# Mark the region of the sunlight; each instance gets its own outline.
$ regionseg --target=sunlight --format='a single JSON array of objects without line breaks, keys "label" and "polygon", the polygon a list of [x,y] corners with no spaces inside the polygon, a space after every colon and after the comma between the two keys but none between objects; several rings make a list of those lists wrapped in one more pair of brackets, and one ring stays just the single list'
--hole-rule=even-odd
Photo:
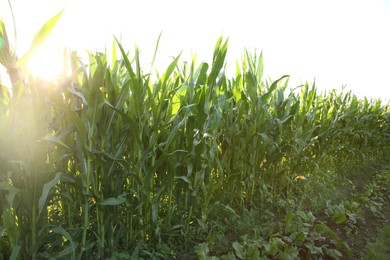
[{"label": "sunlight", "polygon": [[55,82],[61,74],[63,70],[64,66],[63,60],[59,51],[56,49],[46,45],[47,46],[43,46],[38,50],[27,64],[27,66],[33,76],[41,78],[50,82]]}]

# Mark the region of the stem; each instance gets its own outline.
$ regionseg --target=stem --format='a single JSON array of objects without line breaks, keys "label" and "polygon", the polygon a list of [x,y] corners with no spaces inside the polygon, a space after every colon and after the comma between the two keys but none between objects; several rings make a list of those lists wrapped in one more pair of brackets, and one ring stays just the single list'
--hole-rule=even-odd
[{"label": "stem", "polygon": [[8,2],[10,9],[13,21],[14,29],[15,46],[15,51],[16,53],[17,45],[17,36],[16,25],[13,9],[11,3],[11,2],[12,1],[8,0]]},{"label": "stem", "polygon": [[36,224],[37,220],[36,211],[36,207],[35,200],[34,200],[32,208],[32,232],[31,243],[32,255],[32,259],[35,260],[36,258]]},{"label": "stem", "polygon": [[[85,167],[86,171],[85,182],[84,190],[85,188],[84,195],[83,215],[83,229],[81,247],[79,258],[80,260],[83,254],[86,249],[86,240],[88,224],[89,213],[88,209],[89,205],[89,187],[90,167],[91,161],[88,157]],[[85,164],[85,159],[84,162]]]}]

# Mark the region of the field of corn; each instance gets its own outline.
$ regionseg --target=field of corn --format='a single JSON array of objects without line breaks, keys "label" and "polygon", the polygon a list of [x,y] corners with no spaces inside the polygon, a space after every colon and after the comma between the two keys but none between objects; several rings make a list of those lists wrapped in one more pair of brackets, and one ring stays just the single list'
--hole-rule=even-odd
[{"label": "field of corn", "polygon": [[[333,90],[327,93],[318,92],[315,85],[307,83],[292,90],[288,90],[288,75],[273,81],[263,78],[263,56],[245,52],[242,61],[237,63],[235,76],[225,76],[225,58],[229,44],[220,37],[216,43],[211,64],[196,61],[184,62],[177,56],[162,73],[143,68],[138,49],[128,53],[117,40],[114,45],[111,60],[106,53],[90,53],[88,62],[84,65],[75,52],[64,51],[67,71],[55,84],[32,76],[12,51],[3,22],[0,29],[2,40],[0,61],[8,72],[12,86],[1,85],[0,102],[0,259],[300,259],[334,259],[351,257],[353,253],[344,236],[355,236],[365,221],[361,212],[367,210],[381,217],[381,210],[389,200],[390,168],[384,166],[377,171],[358,176],[352,181],[347,169],[370,162],[390,161],[390,107],[378,100],[358,99],[353,93]],[[48,32],[40,30],[37,35],[43,36]],[[50,28],[56,22],[51,19],[48,24]]]}]

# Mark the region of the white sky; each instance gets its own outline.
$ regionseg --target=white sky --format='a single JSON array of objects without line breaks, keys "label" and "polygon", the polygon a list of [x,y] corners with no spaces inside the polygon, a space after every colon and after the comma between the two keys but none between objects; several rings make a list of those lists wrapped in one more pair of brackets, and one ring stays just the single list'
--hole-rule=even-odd
[{"label": "white sky", "polygon": [[[171,59],[183,50],[182,58],[189,61],[193,52],[198,55],[198,64],[202,61],[210,62],[215,43],[219,36],[229,37],[229,44],[227,62],[231,69],[235,69],[235,61],[241,59],[245,47],[252,51],[263,51],[265,70],[265,75],[275,79],[288,73],[291,77],[289,87],[294,88],[303,82],[315,80],[319,89],[340,89],[344,85],[358,95],[389,100],[390,94],[390,0],[251,0],[230,1],[212,0],[135,0],[11,0],[15,15],[18,37],[18,51],[21,55],[28,47],[34,35],[45,21],[65,7],[65,11],[47,43],[50,48],[57,46],[67,46],[82,53],[86,49],[92,51],[110,49],[115,35],[122,40],[125,49],[133,50],[136,42],[141,50],[141,62],[145,67],[150,63],[158,35],[162,30],[162,36],[157,57],[158,72],[162,72]],[[7,0],[0,0],[0,17],[4,17],[10,35],[12,31],[12,20]]]}]

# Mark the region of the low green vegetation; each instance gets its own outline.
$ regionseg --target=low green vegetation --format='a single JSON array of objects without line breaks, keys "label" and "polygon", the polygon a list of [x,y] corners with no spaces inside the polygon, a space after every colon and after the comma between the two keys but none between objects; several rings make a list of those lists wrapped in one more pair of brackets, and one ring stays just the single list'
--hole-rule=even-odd
[{"label": "low green vegetation", "polygon": [[[82,64],[74,52],[65,52],[68,70],[57,84],[46,82],[29,74],[12,51],[3,25],[1,36],[4,40],[0,60],[11,76],[12,90],[2,85],[0,99],[0,257],[6,259],[299,259],[334,259],[354,257],[348,238],[359,235],[360,227],[365,225],[367,212],[377,218],[387,218],[381,213],[389,200],[389,181],[390,108],[379,100],[358,99],[353,93],[333,90],[325,94],[317,91],[315,84],[307,84],[288,90],[288,75],[274,81],[263,79],[263,56],[245,52],[242,61],[237,63],[235,76],[228,77],[224,71],[228,43],[221,38],[217,39],[211,63],[197,63],[195,57],[188,64],[175,57],[163,73],[151,73],[142,66],[138,49],[128,54],[116,40],[111,61],[104,53],[90,53],[88,64]],[[356,165],[366,165],[373,162],[382,163],[370,171],[359,170]],[[368,254],[376,253],[375,248],[387,248],[378,242],[369,247]],[[387,232],[384,228],[382,241],[386,241]],[[55,25],[56,16],[48,25]],[[44,30],[37,35],[45,36]]]},{"label": "low green vegetation", "polygon": [[381,236],[373,243],[368,245],[367,248],[367,253],[366,258],[369,259],[378,259],[383,260],[387,259],[390,255],[390,226],[388,225],[381,230]]}]

